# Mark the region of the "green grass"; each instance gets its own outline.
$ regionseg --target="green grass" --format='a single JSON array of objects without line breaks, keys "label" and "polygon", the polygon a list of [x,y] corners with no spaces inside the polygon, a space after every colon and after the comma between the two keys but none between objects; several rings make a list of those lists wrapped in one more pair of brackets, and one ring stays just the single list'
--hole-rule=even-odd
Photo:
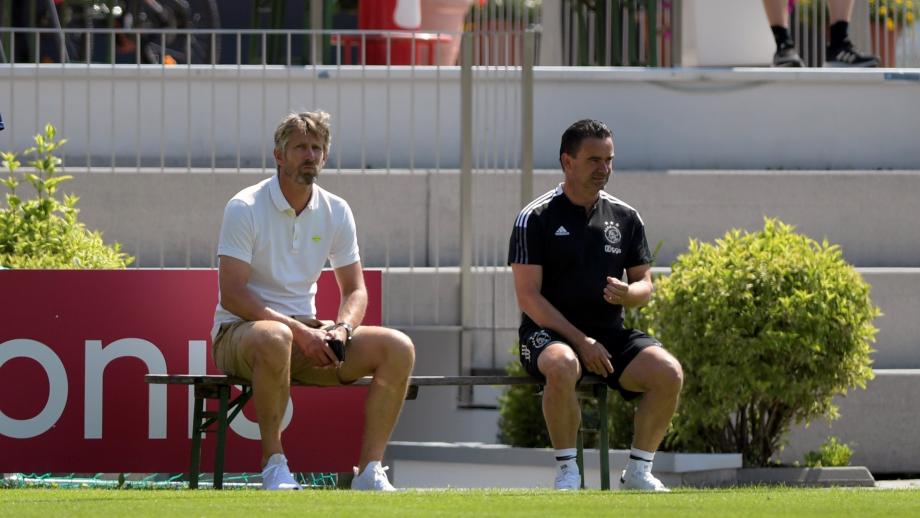
[{"label": "green grass", "polygon": [[722,490],[680,490],[669,494],[587,491],[575,493],[559,493],[546,490],[452,490],[410,491],[393,494],[371,494],[337,490],[270,493],[253,490],[129,490],[24,488],[20,489],[0,489],[0,515],[20,517],[128,516],[132,518],[173,516],[186,517],[198,516],[235,517],[268,516],[358,516],[363,517],[404,516],[463,516],[467,518],[519,516],[584,517],[607,516],[701,517],[724,516],[756,517],[761,516],[830,517],[920,516],[920,491],[910,490],[753,488]]}]

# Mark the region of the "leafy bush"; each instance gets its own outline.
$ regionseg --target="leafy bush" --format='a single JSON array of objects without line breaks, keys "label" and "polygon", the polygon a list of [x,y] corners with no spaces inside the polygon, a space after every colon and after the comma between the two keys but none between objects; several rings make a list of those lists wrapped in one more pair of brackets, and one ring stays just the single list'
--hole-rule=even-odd
[{"label": "leafy bush", "polygon": [[667,440],[671,447],[686,451],[741,452],[746,466],[767,465],[793,423],[838,416],[832,398],[854,387],[863,387],[872,376],[870,349],[876,330],[871,321],[881,313],[870,301],[868,285],[854,268],[845,262],[838,246],[818,242],[794,232],[793,227],[767,217],[763,231],[751,233],[733,229],[713,245],[691,241],[689,251],[676,259],[670,276],[658,280],[656,292],[647,310],[651,333],[659,338],[682,363],[686,375],[681,404]]},{"label": "leafy bush", "polygon": [[842,443],[835,437],[829,437],[827,441],[821,446],[819,451],[813,451],[806,454],[805,458],[805,462],[808,467],[827,467],[848,466],[853,452],[851,448],[846,444]]},{"label": "leafy bush", "polygon": [[119,243],[107,247],[98,231],[91,231],[78,221],[77,196],[65,194],[62,201],[55,198],[59,184],[73,177],[57,173],[61,159],[52,153],[67,141],[55,139],[55,128],[49,124],[43,133],[35,136],[36,146],[25,151],[23,155],[35,157],[27,164],[36,170],[20,176],[35,189],[35,197],[23,200],[15,191],[20,184],[17,172],[21,164],[13,152],[2,152],[2,162],[11,174],[1,182],[10,190],[5,196],[6,208],[0,208],[0,267],[48,269],[90,269],[123,268],[132,262],[133,258],[122,252]]}]

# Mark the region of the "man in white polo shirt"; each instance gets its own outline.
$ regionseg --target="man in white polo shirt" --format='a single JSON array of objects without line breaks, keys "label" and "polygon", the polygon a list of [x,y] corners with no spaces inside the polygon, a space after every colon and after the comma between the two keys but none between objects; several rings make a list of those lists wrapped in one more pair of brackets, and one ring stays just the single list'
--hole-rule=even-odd
[{"label": "man in white polo shirt", "polygon": [[[373,326],[359,326],[365,314],[367,296],[358,249],[353,215],[346,201],[313,183],[328,158],[330,143],[329,114],[319,111],[289,114],[282,120],[274,134],[277,174],[236,194],[226,206],[218,244],[220,301],[216,310],[212,333],[214,362],[223,372],[251,380],[262,445],[263,489],[301,489],[288,468],[281,441],[281,422],[288,402],[291,378],[317,385],[345,385],[367,375],[373,376],[366,403],[366,421],[360,456],[352,489],[393,491],[380,461],[403,404],[414,361],[414,347],[410,339],[399,331]],[[342,298],[335,323],[325,326],[315,318],[316,282],[327,259],[334,270]],[[331,346],[337,342],[345,345],[344,362],[339,359]]]}]

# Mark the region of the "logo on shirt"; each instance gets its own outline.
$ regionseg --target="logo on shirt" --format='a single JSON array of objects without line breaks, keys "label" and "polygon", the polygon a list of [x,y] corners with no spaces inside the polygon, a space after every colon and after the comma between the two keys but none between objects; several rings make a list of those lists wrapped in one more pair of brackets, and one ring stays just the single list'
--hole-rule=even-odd
[{"label": "logo on shirt", "polygon": [[605,238],[611,245],[615,245],[619,243],[621,239],[621,233],[616,222],[608,221],[604,223],[604,234]]},{"label": "logo on shirt", "polygon": [[551,336],[549,334],[546,330],[540,330],[532,335],[530,339],[531,344],[536,348],[541,348],[548,344],[551,340]]},{"label": "logo on shirt", "polygon": [[321,237],[320,235],[315,235],[310,239],[314,242],[320,242],[322,238]]},{"label": "logo on shirt", "polygon": [[570,234],[564,226],[560,226],[555,232],[555,236],[569,236]]},{"label": "logo on shirt", "polygon": [[621,233],[617,223],[612,221],[608,221],[604,223],[604,237],[608,243],[604,247],[605,252],[613,254],[618,254],[622,253],[621,249],[615,245],[619,244],[621,240]]}]

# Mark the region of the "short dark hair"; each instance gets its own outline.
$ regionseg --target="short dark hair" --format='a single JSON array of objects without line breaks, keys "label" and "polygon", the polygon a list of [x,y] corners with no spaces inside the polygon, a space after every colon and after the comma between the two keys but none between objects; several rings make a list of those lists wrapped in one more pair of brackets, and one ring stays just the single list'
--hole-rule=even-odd
[{"label": "short dark hair", "polygon": [[594,138],[605,139],[613,136],[606,124],[600,121],[589,119],[583,119],[574,123],[566,129],[562,136],[561,141],[559,159],[561,164],[563,152],[572,156],[576,155],[582,141],[587,138]]}]

